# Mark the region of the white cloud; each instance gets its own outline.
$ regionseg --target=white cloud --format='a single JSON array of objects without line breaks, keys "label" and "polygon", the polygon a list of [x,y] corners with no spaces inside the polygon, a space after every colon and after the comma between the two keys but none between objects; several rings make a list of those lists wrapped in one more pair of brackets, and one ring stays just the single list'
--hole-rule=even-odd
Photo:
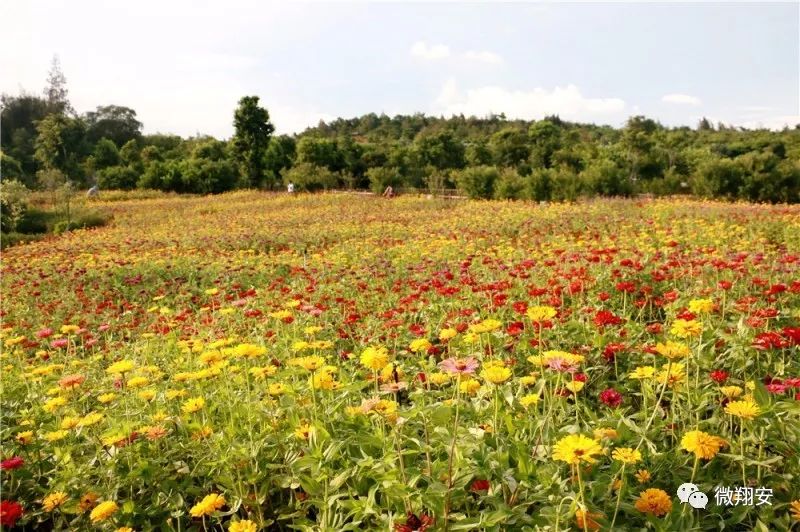
[{"label": "white cloud", "polygon": [[497,86],[487,86],[460,91],[455,80],[451,79],[444,84],[434,104],[434,113],[448,115],[459,114],[479,116],[503,113],[510,118],[533,119],[555,114],[567,120],[619,122],[625,119],[626,104],[621,98],[586,98],[575,85],[570,84],[563,87],[555,87],[551,90],[539,87],[528,90],[512,90]]},{"label": "white cloud", "polygon": [[760,129],[764,128],[772,130],[780,130],[786,127],[793,128],[798,124],[800,124],[800,115],[781,115],[779,116],[766,117],[762,119],[739,122],[735,124],[750,129]]},{"label": "white cloud", "polygon": [[701,104],[701,100],[697,97],[689,95],[676,93],[664,95],[661,99],[662,102],[669,103],[685,105],[690,105],[697,106]]},{"label": "white cloud", "polygon": [[471,50],[464,53],[463,56],[466,60],[494,64],[499,64],[504,62],[503,58],[499,55],[495,53],[488,51],[473,51]]},{"label": "white cloud", "polygon": [[444,59],[450,56],[450,50],[448,46],[441,44],[434,44],[430,45],[424,41],[417,41],[411,48],[411,52],[412,56],[421,58],[427,60],[435,60]]}]

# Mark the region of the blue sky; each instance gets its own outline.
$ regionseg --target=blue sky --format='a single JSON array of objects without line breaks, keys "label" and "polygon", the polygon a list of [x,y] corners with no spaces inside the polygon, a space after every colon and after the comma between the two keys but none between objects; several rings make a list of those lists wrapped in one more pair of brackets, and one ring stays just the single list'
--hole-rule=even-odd
[{"label": "blue sky", "polygon": [[279,132],[296,132],[323,119],[374,112],[484,115],[490,112],[531,119],[554,113],[568,119],[621,126],[629,115],[644,114],[671,125],[695,125],[700,116],[737,125],[775,127],[800,123],[800,2],[748,4],[738,3],[671,4],[577,3],[272,3],[233,0],[213,2],[151,1],[124,2],[4,0],[0,6],[5,44],[0,51],[0,92],[41,92],[52,55],[59,54],[74,107],[82,113],[104,103],[134,107],[147,132],[202,133],[226,138],[232,134],[232,113],[239,96],[259,94]]}]

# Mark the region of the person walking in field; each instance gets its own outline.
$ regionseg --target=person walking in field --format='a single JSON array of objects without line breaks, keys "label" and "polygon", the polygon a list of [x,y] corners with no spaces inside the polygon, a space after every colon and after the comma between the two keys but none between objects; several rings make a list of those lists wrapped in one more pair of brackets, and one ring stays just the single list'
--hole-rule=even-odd
[{"label": "person walking in field", "polygon": [[383,197],[390,198],[394,197],[394,193],[393,188],[390,184],[389,186],[387,186],[383,194],[382,195]]},{"label": "person walking in field", "polygon": [[295,186],[293,182],[289,182],[287,186],[287,191],[289,194],[293,194],[295,190]]}]

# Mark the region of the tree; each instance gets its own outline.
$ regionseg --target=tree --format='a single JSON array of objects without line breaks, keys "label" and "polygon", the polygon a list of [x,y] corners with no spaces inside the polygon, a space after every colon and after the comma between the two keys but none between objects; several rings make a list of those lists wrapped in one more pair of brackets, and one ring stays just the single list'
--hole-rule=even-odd
[{"label": "tree", "polygon": [[455,138],[449,130],[436,133],[421,134],[417,139],[416,143],[421,157],[424,164],[433,166],[438,169],[457,169],[465,167],[465,148],[462,142]]},{"label": "tree", "polygon": [[234,114],[234,120],[235,134],[233,138],[233,148],[242,169],[244,185],[250,187],[260,186],[264,176],[264,156],[269,144],[271,135],[274,131],[274,127],[271,123],[268,111],[259,105],[259,96],[245,96],[239,100],[239,105]]},{"label": "tree", "polygon": [[128,107],[113,105],[97,106],[96,111],[86,113],[87,133],[87,138],[92,144],[103,138],[113,141],[118,148],[130,141],[141,138],[142,123],[136,119],[136,111]]},{"label": "tree", "polygon": [[524,131],[511,127],[497,132],[491,136],[490,143],[496,165],[508,167],[516,166],[528,159],[530,152],[527,136]]},{"label": "tree", "polygon": [[35,183],[35,173],[37,169],[35,154],[36,123],[48,115],[48,104],[46,100],[37,96],[23,93],[18,96],[3,95],[0,101],[0,106],[2,110],[0,114],[0,140],[3,151],[9,156],[19,161],[22,174],[21,178],[29,187]]},{"label": "tree", "polygon": [[267,186],[271,187],[278,182],[280,174],[283,169],[291,167],[296,157],[296,143],[295,139],[287,135],[280,135],[271,139],[264,158],[264,162]]},{"label": "tree", "polygon": [[61,114],[52,114],[37,123],[37,131],[38,135],[35,142],[35,157],[41,164],[43,168],[48,169],[54,168],[74,177],[81,177],[78,162],[85,153],[84,145],[85,127],[84,123],[78,118],[71,118]]},{"label": "tree", "polygon": [[71,105],[68,99],[68,91],[66,87],[66,78],[61,69],[60,60],[56,54],[52,59],[51,66],[47,80],[47,85],[44,90],[44,94],[48,104],[50,112],[60,114],[74,114],[74,110]]}]

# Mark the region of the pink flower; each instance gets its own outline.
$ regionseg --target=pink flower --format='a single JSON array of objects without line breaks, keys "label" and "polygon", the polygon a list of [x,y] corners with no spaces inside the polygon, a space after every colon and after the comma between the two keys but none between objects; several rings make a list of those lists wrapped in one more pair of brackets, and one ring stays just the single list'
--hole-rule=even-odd
[{"label": "pink flower", "polygon": [[37,338],[43,339],[49,337],[54,333],[53,329],[49,328],[45,328],[40,330],[36,333]]},{"label": "pink flower", "polygon": [[457,359],[452,357],[440,362],[439,367],[445,372],[453,374],[470,374],[474,373],[478,366],[478,361],[473,357],[468,357],[464,359]]},{"label": "pink flower", "polygon": [[618,408],[622,402],[623,398],[621,394],[612,388],[608,388],[599,394],[599,398],[603,403],[612,408]]},{"label": "pink flower", "polygon": [[61,339],[57,339],[51,342],[51,347],[56,348],[62,348],[67,347],[69,342],[68,339],[62,338]]}]

